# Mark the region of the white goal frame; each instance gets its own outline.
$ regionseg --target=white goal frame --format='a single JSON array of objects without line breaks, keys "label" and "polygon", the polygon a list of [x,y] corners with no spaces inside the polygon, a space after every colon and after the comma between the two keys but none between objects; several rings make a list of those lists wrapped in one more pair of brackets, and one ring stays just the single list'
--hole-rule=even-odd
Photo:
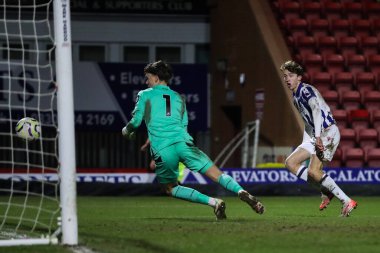
[{"label": "white goal frame", "polygon": [[73,92],[73,84],[71,38],[71,29],[70,0],[54,0],[54,23],[56,54],[56,75],[58,88],[57,91],[57,100],[58,122],[60,138],[59,139],[60,181],[60,193],[62,225],[62,239],[61,243],[65,245],[78,245],[78,226],[77,217],[76,194],[76,170],[75,147],[75,130]]},{"label": "white goal frame", "polygon": [[59,141],[59,169],[60,191],[61,221],[61,227],[51,235],[41,238],[17,238],[6,240],[0,240],[0,246],[40,245],[43,244],[58,244],[58,234],[62,234],[60,243],[66,245],[73,246],[78,244],[78,228],[76,198],[76,170],[75,147],[74,113],[73,92],[72,56],[71,45],[71,30],[70,7],[70,0],[53,0],[54,18],[55,47],[57,96],[57,101]]}]

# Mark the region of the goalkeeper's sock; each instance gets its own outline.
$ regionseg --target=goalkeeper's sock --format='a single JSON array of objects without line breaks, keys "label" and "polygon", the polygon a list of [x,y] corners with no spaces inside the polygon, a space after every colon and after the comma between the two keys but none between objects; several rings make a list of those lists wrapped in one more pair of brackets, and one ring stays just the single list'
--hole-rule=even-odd
[{"label": "goalkeeper's sock", "polygon": [[320,184],[325,187],[332,193],[343,203],[347,203],[350,199],[340,188],[331,177],[326,174],[325,173],[322,177],[321,181],[320,179]]},{"label": "goalkeeper's sock", "polygon": [[307,182],[308,176],[308,168],[305,166],[301,165],[298,169],[296,175],[299,178]]},{"label": "goalkeeper's sock", "polygon": [[194,189],[187,187],[181,186],[177,186],[173,188],[172,189],[172,195],[173,197],[197,203],[208,205],[214,207],[215,207],[216,203],[217,203],[215,199],[206,195],[205,195]]},{"label": "goalkeeper's sock", "polygon": [[226,174],[221,174],[218,179],[218,183],[224,187],[224,188],[237,194],[238,194],[239,190],[240,191],[244,189],[230,176]]}]

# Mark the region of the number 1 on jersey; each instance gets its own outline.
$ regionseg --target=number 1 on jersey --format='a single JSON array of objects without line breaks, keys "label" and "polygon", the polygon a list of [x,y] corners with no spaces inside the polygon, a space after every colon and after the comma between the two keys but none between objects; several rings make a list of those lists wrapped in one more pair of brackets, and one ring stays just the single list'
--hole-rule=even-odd
[{"label": "number 1 on jersey", "polygon": [[171,116],[171,108],[170,95],[168,95],[164,94],[163,97],[166,101],[166,116]]}]

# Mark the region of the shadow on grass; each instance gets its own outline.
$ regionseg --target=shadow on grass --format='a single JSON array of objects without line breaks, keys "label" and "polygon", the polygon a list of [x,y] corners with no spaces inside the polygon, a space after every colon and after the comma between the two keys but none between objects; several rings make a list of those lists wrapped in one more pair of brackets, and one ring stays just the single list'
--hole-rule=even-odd
[{"label": "shadow on grass", "polygon": [[[115,242],[113,243],[123,242],[123,244],[127,244],[128,246],[128,253],[131,249],[129,247],[133,247],[137,249],[142,249],[147,252],[164,253],[180,253],[180,251],[178,251],[165,247],[151,243],[149,240],[139,239],[134,239],[123,237],[110,236],[93,234],[91,233],[81,233],[81,235],[86,237],[89,238],[99,238],[102,240],[107,239],[111,239],[109,240]],[[102,249],[93,249],[97,252],[100,250],[100,253]]]}]

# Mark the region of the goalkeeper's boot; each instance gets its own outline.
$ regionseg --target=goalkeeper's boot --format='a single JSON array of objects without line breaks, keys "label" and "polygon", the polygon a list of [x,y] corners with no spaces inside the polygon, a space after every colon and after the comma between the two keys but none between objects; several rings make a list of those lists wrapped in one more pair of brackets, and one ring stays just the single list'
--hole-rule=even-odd
[{"label": "goalkeeper's boot", "polygon": [[341,215],[343,217],[349,217],[349,216],[352,211],[352,210],[357,208],[357,202],[351,199],[349,201],[343,204]]},{"label": "goalkeeper's boot", "polygon": [[264,205],[255,197],[250,194],[246,191],[244,190],[240,190],[238,193],[239,198],[243,201],[247,203],[255,212],[259,214],[263,214],[265,210]]},{"label": "goalkeeper's boot", "polygon": [[332,193],[330,193],[327,195],[326,195],[322,193],[321,192],[321,197],[322,201],[319,207],[319,210],[322,211],[328,206],[334,196]]},{"label": "goalkeeper's boot", "polygon": [[224,201],[220,199],[216,199],[216,204],[214,208],[214,213],[216,217],[216,220],[222,220],[227,219],[225,212],[226,206]]}]

